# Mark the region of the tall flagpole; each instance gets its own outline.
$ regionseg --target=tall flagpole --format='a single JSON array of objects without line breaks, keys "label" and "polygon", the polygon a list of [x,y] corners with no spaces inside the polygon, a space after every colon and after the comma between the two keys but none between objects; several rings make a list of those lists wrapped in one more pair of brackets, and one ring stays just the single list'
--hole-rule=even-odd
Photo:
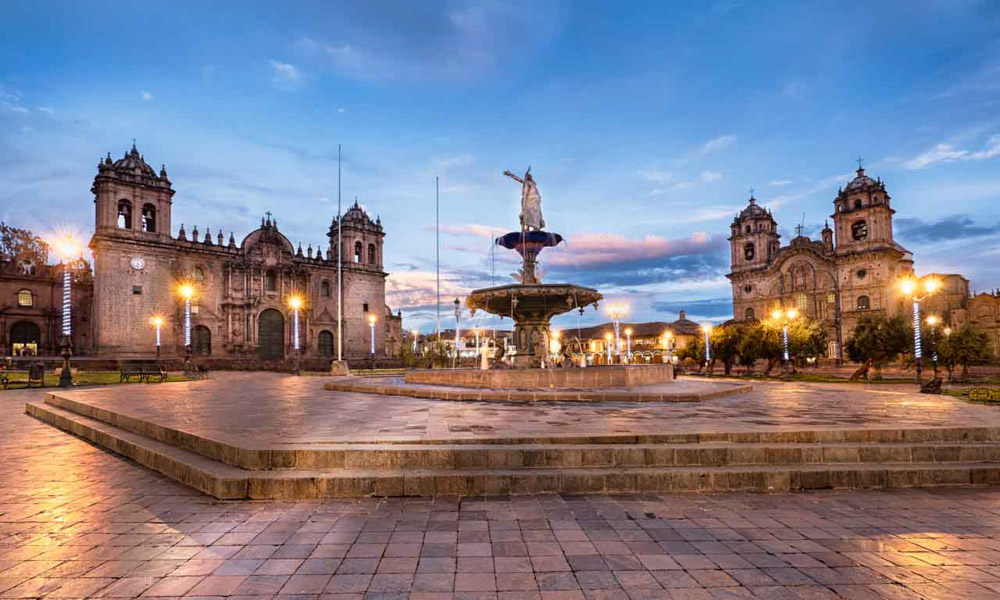
[{"label": "tall flagpole", "polygon": [[342,321],[343,317],[342,260],[342,229],[341,206],[341,145],[338,143],[338,202],[337,224],[338,231],[337,242],[338,246],[337,251],[338,262],[337,269],[338,302],[337,321],[337,350],[338,362],[343,360],[342,352],[343,350],[343,344],[342,340],[343,332]]},{"label": "tall flagpole", "polygon": [[435,180],[436,202],[436,272],[437,294],[437,332],[438,342],[441,342],[441,312],[440,277],[440,216],[439,193],[439,177],[436,176]]}]

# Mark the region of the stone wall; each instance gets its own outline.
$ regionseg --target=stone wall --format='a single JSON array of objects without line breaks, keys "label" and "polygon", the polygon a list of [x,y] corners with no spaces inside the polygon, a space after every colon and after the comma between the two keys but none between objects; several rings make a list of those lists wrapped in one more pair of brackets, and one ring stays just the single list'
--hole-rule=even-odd
[{"label": "stone wall", "polygon": [[469,369],[408,371],[403,378],[408,383],[444,385],[481,388],[591,388],[630,387],[669,382],[673,380],[673,366],[668,364],[611,366],[579,368],[539,369],[509,369],[479,370]]}]

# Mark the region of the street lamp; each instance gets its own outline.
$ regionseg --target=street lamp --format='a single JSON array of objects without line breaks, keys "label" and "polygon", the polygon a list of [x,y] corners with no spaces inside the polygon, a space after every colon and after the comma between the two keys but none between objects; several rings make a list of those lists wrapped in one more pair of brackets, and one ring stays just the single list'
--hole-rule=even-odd
[{"label": "street lamp", "polygon": [[609,332],[604,335],[607,354],[607,362],[610,366],[612,360],[611,343],[613,337],[612,333]]},{"label": "street lamp", "polygon": [[704,334],[705,350],[705,360],[706,374],[709,374],[708,369],[711,357],[710,338],[710,334],[712,330],[712,326],[710,323],[706,323],[701,326],[701,328]]},{"label": "street lamp", "polygon": [[460,359],[460,328],[461,304],[459,299],[455,297],[454,304],[454,312],[456,321],[455,340],[455,360],[452,366],[458,366]]},{"label": "street lamp", "polygon": [[375,368],[375,325],[378,318],[373,314],[368,315],[368,321],[370,328],[370,348],[372,370]]},{"label": "street lamp", "polygon": [[60,238],[57,244],[58,249],[62,256],[63,276],[63,281],[61,338],[61,353],[63,360],[59,383],[59,387],[71,387],[73,384],[70,359],[72,355],[72,335],[71,316],[72,294],[72,282],[70,268],[70,261],[78,250],[76,243],[69,233]]},{"label": "street lamp", "polygon": [[184,310],[183,339],[185,351],[184,364],[185,373],[191,373],[191,301],[195,291],[194,286],[190,283],[182,283],[178,288],[178,292],[184,301]]},{"label": "street lamp", "polygon": [[920,302],[936,292],[940,286],[940,282],[933,278],[926,278],[922,282],[908,277],[900,283],[900,289],[904,295],[910,297],[913,303],[914,349],[917,382],[920,383],[922,372],[922,354],[920,324]]},{"label": "street lamp", "polygon": [[674,340],[672,331],[666,331],[662,337],[662,342],[663,348],[667,354],[667,361],[668,363],[672,362],[672,351]]},{"label": "street lamp", "polygon": [[417,351],[417,346],[419,334],[419,330],[415,329],[410,331],[412,339],[412,348],[414,353],[418,352]]},{"label": "street lamp", "polygon": [[631,336],[633,331],[631,327],[625,328],[625,333],[627,341],[626,354],[626,359],[629,363],[632,361]]},{"label": "street lamp", "polygon": [[941,322],[940,318],[935,315],[929,315],[925,320],[927,324],[930,328],[932,333],[932,340],[934,343],[932,350],[932,360],[935,378],[938,376],[938,358],[937,345],[935,337],[933,334],[934,328]]},{"label": "street lamp", "polygon": [[294,361],[294,372],[299,375],[300,369],[300,339],[299,310],[303,304],[302,296],[294,294],[287,298],[287,305],[292,309],[293,315],[293,339]]},{"label": "street lamp", "polygon": [[616,353],[621,363],[622,352],[620,331],[621,321],[628,313],[629,308],[627,304],[623,302],[612,302],[607,305],[606,312],[611,319],[613,324],[616,347]]},{"label": "street lamp", "polygon": [[165,319],[159,315],[155,315],[150,318],[150,324],[155,327],[155,334],[156,356],[158,360],[161,352],[161,329]]},{"label": "street lamp", "polygon": [[783,343],[783,358],[784,368],[787,374],[790,357],[789,354],[789,343],[788,328],[789,322],[793,320],[798,316],[798,312],[795,308],[791,308],[784,310],[778,308],[773,311],[771,316],[782,324],[783,331],[782,335]]}]

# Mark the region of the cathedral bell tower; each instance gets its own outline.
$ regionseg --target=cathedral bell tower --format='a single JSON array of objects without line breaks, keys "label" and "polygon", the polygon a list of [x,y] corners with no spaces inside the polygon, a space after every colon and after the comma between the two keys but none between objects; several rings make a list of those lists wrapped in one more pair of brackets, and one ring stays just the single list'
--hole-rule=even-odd
[{"label": "cathedral bell tower", "polygon": [[731,246],[731,272],[735,273],[762,268],[769,264],[777,254],[780,244],[777,225],[770,212],[758,205],[755,198],[751,195],[748,206],[740,212],[731,225],[731,235],[729,239]]},{"label": "cathedral bell tower", "polygon": [[883,182],[868,177],[863,168],[859,166],[856,177],[844,188],[839,191],[834,203],[835,211],[833,215],[835,235],[835,247],[837,254],[845,254],[889,247],[893,247],[892,217],[895,211],[891,208],[890,199]]},{"label": "cathedral bell tower", "polygon": [[138,237],[169,238],[172,199],[174,193],[164,166],[158,174],[149,166],[134,145],[120,160],[112,161],[110,154],[98,162],[98,172],[91,190],[95,198],[95,235],[122,235]]}]

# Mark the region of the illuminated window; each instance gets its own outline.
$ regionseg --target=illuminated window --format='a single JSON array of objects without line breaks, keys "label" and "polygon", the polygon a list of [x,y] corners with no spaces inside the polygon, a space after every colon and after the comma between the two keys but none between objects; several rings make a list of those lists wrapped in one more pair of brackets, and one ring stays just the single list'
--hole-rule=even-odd
[{"label": "illuminated window", "polygon": [[354,257],[354,263],[362,263],[363,244],[358,240],[355,244]]},{"label": "illuminated window", "polygon": [[142,231],[152,233],[156,232],[156,209],[154,205],[150,204],[146,204],[142,206],[141,221],[141,227]]},{"label": "illuminated window", "polygon": [[857,298],[857,310],[870,310],[870,298],[866,295],[862,295]]},{"label": "illuminated window", "polygon": [[748,320],[754,320],[755,318],[755,312],[753,308],[752,307],[748,307],[745,311],[745,319]]},{"label": "illuminated window", "polygon": [[808,303],[808,299],[806,295],[801,293],[796,295],[795,300],[796,306],[799,311],[803,312],[807,309]]},{"label": "illuminated window", "polygon": [[19,307],[32,307],[34,303],[33,293],[27,289],[23,289],[18,292],[17,297],[17,303]]},{"label": "illuminated window", "polygon": [[119,201],[118,206],[117,227],[123,229],[132,229],[132,205],[130,201],[123,199]]},{"label": "illuminated window", "polygon": [[193,271],[193,277],[196,282],[201,283],[205,281],[205,275],[203,267],[195,267]]}]

